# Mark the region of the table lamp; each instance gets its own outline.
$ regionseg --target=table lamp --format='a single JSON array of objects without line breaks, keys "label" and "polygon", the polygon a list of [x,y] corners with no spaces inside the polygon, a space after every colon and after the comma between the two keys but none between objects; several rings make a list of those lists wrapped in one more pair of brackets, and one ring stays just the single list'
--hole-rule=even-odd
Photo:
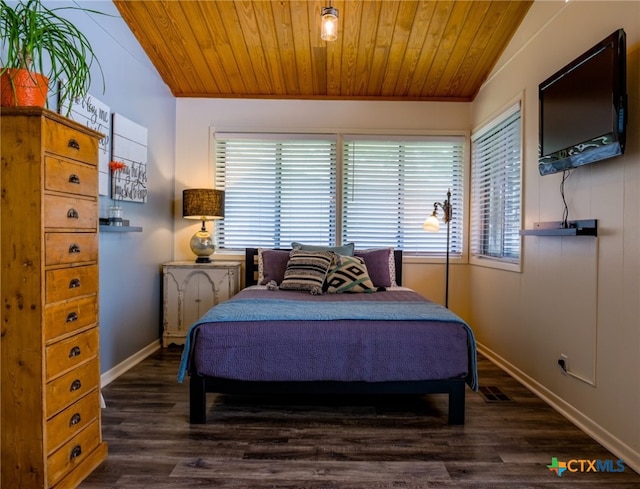
[{"label": "table lamp", "polygon": [[187,219],[197,219],[202,221],[202,226],[200,230],[194,234],[190,241],[190,248],[197,258],[195,263],[207,263],[211,262],[210,256],[215,250],[215,244],[213,236],[206,230],[205,221],[224,219],[224,214],[225,192],[221,190],[200,188],[198,189],[185,189],[183,192],[183,217]]}]

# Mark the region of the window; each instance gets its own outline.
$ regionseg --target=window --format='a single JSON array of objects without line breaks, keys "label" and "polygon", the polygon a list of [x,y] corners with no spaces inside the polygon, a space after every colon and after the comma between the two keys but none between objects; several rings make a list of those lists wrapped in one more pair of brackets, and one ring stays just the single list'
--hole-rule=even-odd
[{"label": "window", "polygon": [[446,229],[434,234],[423,231],[422,223],[433,212],[433,202],[444,202],[448,189],[452,192],[453,216],[451,224],[451,252],[454,256],[462,254],[464,137],[401,137],[317,135],[217,133],[215,137],[215,187],[225,189],[225,219],[216,222],[218,246],[222,249],[239,249],[247,247],[288,248],[293,240],[332,246],[347,242],[355,242],[358,248],[390,246],[415,254],[444,255],[446,251]]},{"label": "window", "polygon": [[336,241],[336,137],[306,135],[300,137],[289,135],[216,134],[216,187],[225,189],[225,219],[216,222],[218,243],[221,248],[238,249],[249,247],[289,248],[292,241],[306,241],[318,244],[334,245]]},{"label": "window", "polygon": [[471,252],[472,258],[484,258],[507,263],[519,264],[520,256],[521,192],[521,110],[519,102],[493,122],[487,125],[472,135],[472,181]]},{"label": "window", "polygon": [[446,232],[426,233],[422,228],[424,221],[433,211],[433,202],[444,202],[448,189],[452,191],[451,254],[460,256],[462,252],[463,148],[464,139],[460,137],[382,139],[378,137],[345,136],[343,148],[342,195],[342,242],[355,242],[359,248],[390,246],[419,254],[446,254]]}]

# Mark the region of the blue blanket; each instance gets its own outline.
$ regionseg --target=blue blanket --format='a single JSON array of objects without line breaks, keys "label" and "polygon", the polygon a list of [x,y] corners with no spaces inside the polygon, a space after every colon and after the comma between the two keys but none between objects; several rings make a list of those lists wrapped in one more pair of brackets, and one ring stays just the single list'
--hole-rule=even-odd
[{"label": "blue blanket", "polygon": [[196,323],[251,321],[291,320],[317,320],[328,321],[345,319],[362,320],[424,320],[463,323],[461,319],[449,310],[437,304],[429,302],[324,302],[321,307],[307,302],[278,299],[236,299],[222,303],[211,309]]},{"label": "blue blanket", "polygon": [[454,322],[464,326],[468,337],[470,373],[467,381],[471,388],[478,391],[476,342],[471,328],[460,318],[448,309],[434,303],[426,301],[407,302],[403,301],[393,302],[347,302],[341,301],[323,302],[319,308],[317,303],[309,303],[304,301],[276,299],[239,298],[224,302],[212,308],[192,325],[187,335],[177,380],[183,382],[188,366],[188,360],[191,348],[191,338],[193,330],[201,324],[221,322],[311,320],[315,321],[350,320],[373,320],[382,321],[389,320]]}]

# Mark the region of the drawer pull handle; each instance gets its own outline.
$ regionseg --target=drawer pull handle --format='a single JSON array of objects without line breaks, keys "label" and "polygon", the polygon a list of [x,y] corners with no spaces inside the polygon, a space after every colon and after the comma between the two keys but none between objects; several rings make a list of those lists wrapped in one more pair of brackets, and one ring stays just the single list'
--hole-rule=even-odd
[{"label": "drawer pull handle", "polygon": [[70,386],[70,392],[73,392],[79,390],[82,386],[81,381],[78,379],[77,379],[73,381]]},{"label": "drawer pull handle", "polygon": [[70,350],[69,354],[69,358],[71,358],[76,357],[81,355],[81,350],[79,346],[75,346]]},{"label": "drawer pull handle", "polygon": [[81,252],[79,245],[74,243],[75,244],[70,245],[69,250],[68,249],[69,254],[77,254]]},{"label": "drawer pull handle", "polygon": [[68,210],[67,214],[67,218],[72,219],[79,219],[79,215],[77,211],[73,208],[72,208]]},{"label": "drawer pull handle", "polygon": [[80,180],[79,176],[75,174],[71,174],[69,177],[68,183],[75,184],[79,185],[80,184]]},{"label": "drawer pull handle", "polygon": [[70,427],[77,425],[81,422],[81,416],[79,413],[75,413],[70,419],[69,424]]},{"label": "drawer pull handle", "polygon": [[68,147],[76,150],[80,150],[80,146],[78,142],[74,139],[70,139],[68,143]]},{"label": "drawer pull handle", "polygon": [[71,289],[80,287],[81,285],[80,279],[76,278],[75,278],[71,280],[69,284],[69,288]]},{"label": "drawer pull handle", "polygon": [[66,322],[69,323],[74,322],[78,320],[78,314],[75,312],[70,312],[67,316],[66,318]]},{"label": "drawer pull handle", "polygon": [[70,457],[70,461],[71,461],[78,457],[82,454],[82,449],[80,445],[76,445],[71,452]]}]

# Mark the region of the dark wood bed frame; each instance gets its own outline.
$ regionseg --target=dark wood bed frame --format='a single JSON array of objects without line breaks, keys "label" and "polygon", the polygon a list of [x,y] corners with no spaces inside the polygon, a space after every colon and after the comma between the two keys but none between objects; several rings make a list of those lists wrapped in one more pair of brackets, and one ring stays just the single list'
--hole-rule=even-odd
[{"label": "dark wood bed frame", "polygon": [[[316,381],[312,382],[275,381],[246,381],[204,376],[192,373],[190,377],[190,424],[206,424],[207,407],[206,402],[207,392],[230,394],[270,394],[353,395],[409,395],[432,394],[448,394],[448,424],[464,424],[465,412],[465,381],[461,379],[451,379],[416,381],[365,382]],[[256,257],[259,250],[249,247],[246,251],[245,268],[245,286],[257,284],[257,266]],[[400,286],[402,282],[402,251],[395,249],[396,281]]]}]

